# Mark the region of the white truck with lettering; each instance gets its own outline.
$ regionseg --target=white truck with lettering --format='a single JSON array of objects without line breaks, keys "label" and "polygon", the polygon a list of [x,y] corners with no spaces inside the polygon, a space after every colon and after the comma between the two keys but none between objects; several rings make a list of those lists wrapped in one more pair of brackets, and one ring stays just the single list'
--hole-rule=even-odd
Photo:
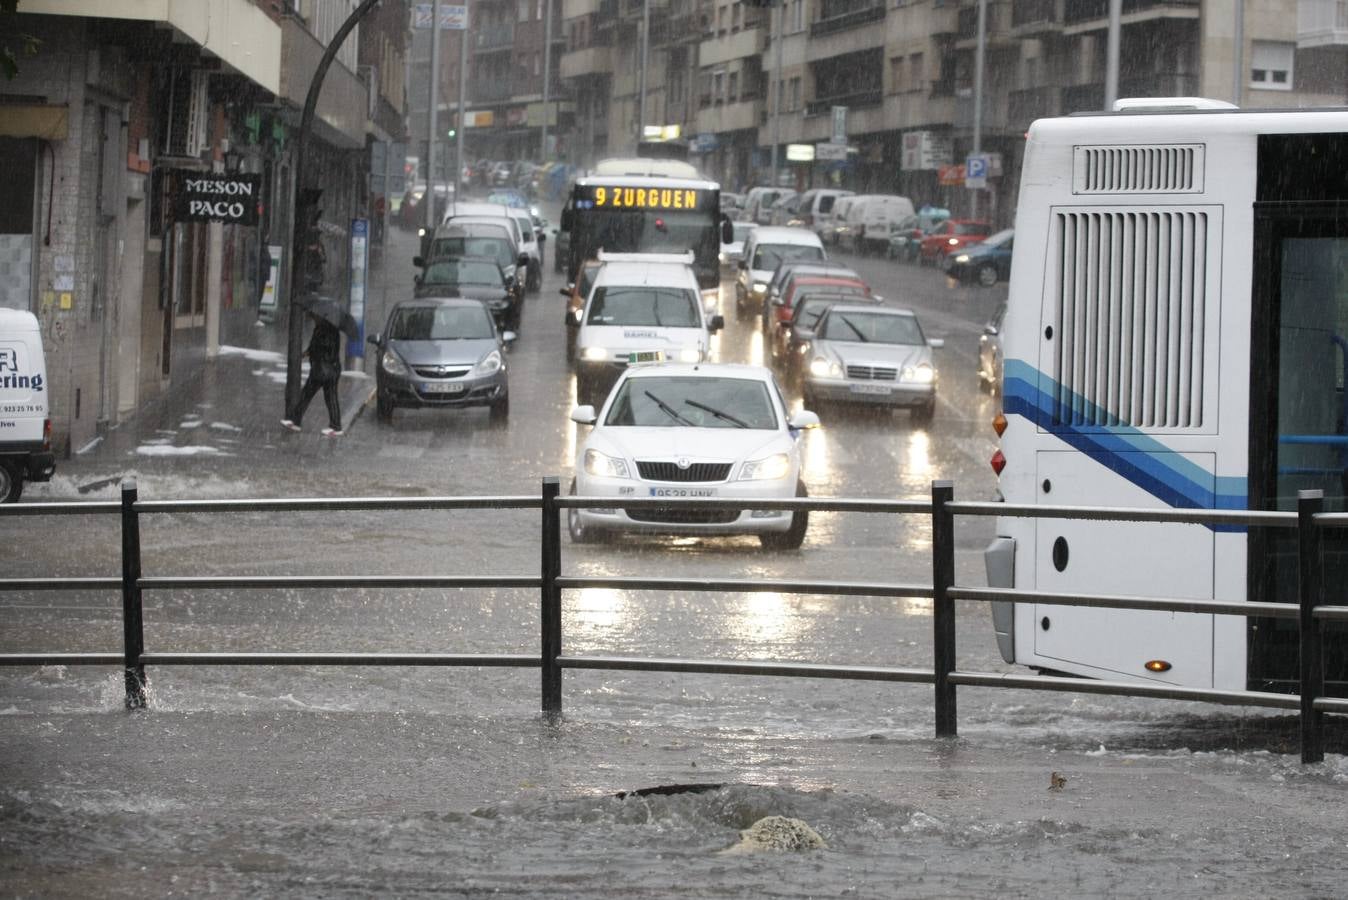
[{"label": "white truck with lettering", "polygon": [[40,330],[36,317],[28,311],[0,309],[0,502],[18,502],[26,481],[48,481],[55,469],[55,458],[50,446],[49,389]]}]

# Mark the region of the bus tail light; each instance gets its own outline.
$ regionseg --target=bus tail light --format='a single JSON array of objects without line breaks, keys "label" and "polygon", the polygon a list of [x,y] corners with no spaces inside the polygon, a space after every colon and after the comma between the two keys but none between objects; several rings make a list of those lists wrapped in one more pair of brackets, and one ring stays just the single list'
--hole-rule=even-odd
[{"label": "bus tail light", "polygon": [[999,476],[1005,467],[1007,462],[1000,448],[991,456],[990,464],[995,473]]},{"label": "bus tail light", "polygon": [[993,429],[999,438],[1004,434],[1008,423],[1004,414],[999,412],[992,421]]},{"label": "bus tail light", "polygon": [[1147,670],[1154,673],[1161,673],[1169,671],[1172,667],[1170,662],[1163,660],[1149,660],[1143,665]]}]

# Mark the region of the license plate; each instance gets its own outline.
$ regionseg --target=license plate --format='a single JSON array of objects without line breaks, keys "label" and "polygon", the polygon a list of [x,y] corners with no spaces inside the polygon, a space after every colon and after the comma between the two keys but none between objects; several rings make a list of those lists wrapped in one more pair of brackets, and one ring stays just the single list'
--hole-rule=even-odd
[{"label": "license plate", "polygon": [[849,387],[851,392],[857,394],[887,395],[891,393],[892,388],[888,385],[876,384],[854,384]]},{"label": "license plate", "polygon": [[449,394],[455,394],[462,393],[467,386],[461,383],[445,382],[422,383],[422,391],[426,393]]},{"label": "license plate", "polygon": [[705,497],[714,497],[718,493],[716,488],[691,488],[669,487],[652,487],[649,490],[652,497],[694,498]]},{"label": "license plate", "polygon": [[663,351],[639,351],[630,353],[628,359],[629,364],[662,362],[666,359]]}]

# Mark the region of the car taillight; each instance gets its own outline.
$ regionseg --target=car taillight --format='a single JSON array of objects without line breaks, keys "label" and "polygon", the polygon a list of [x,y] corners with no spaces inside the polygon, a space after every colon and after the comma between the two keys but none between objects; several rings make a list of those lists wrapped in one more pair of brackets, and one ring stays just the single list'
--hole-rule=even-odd
[{"label": "car taillight", "polygon": [[43,449],[49,451],[51,448],[52,423],[49,418],[44,420],[43,439]]}]

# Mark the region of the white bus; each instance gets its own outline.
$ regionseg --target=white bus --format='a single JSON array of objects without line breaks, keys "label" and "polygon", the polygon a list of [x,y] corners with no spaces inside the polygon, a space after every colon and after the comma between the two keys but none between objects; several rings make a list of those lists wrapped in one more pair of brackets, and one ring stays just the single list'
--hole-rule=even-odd
[{"label": "white bus", "polygon": [[[1003,326],[1005,431],[1001,438],[1000,494],[1011,504],[1293,510],[1298,489],[1322,488],[1328,510],[1343,511],[1348,468],[1348,111],[1243,111],[1212,100],[1120,101],[1119,111],[1037,121],[1027,133],[1008,306]],[[990,585],[1042,591],[1296,602],[1295,538],[1290,530],[1017,518],[1001,517],[986,556]],[[1298,653],[1295,621],[1023,604],[995,604],[994,629],[1004,659],[1041,670],[1114,680],[1140,680],[1216,689],[1295,690]],[[1333,528],[1325,532],[1325,584],[1331,602],[1341,603],[1348,588],[1348,533]],[[1344,691],[1348,643],[1341,628],[1326,644],[1326,679]]]}]

